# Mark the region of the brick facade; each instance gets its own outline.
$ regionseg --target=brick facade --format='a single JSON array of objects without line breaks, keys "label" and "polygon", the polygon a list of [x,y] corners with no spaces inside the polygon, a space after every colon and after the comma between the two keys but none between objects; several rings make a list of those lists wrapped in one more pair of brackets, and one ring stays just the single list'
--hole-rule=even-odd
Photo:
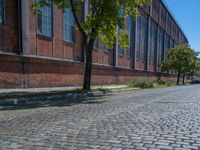
[{"label": "brick facade", "polygon": [[[81,33],[75,29],[75,42],[73,43],[64,41],[63,36],[63,12],[53,5],[53,37],[48,37],[43,35],[37,34],[37,17],[29,8],[27,14],[29,14],[27,18],[20,14],[22,13],[22,6],[23,0],[17,0],[13,1],[9,0],[4,1],[5,8],[4,13],[4,21],[0,26],[0,88],[27,87],[41,87],[64,86],[68,86],[81,85],[83,81],[84,69],[84,56]],[[186,38],[164,4],[158,0],[153,0],[151,7],[141,8],[140,11],[142,16],[147,19],[146,22],[146,30],[140,32],[141,38],[139,39],[143,40],[143,33],[147,32],[147,37],[145,41],[140,43],[140,47],[144,47],[143,51],[139,50],[139,52],[142,57],[138,58],[136,57],[137,49],[137,32],[138,30],[137,21],[133,21],[132,27],[133,31],[131,55],[130,57],[125,50],[123,54],[119,54],[116,50],[117,45],[115,44],[114,48],[108,51],[105,51],[103,43],[98,39],[98,48],[93,51],[93,59],[92,84],[109,84],[126,83],[129,79],[145,76],[153,80],[157,80],[161,78],[169,80],[175,80],[175,75],[164,74],[159,72],[158,64],[157,60],[160,59],[158,55],[159,45],[153,50],[150,50],[150,28],[152,20],[156,24],[156,28],[159,28],[163,30],[165,34],[169,35],[172,41],[176,44],[187,42]],[[23,31],[21,29],[25,20],[28,24],[26,29],[28,32],[27,37],[23,37]],[[151,51],[155,52],[153,58],[154,61],[150,63],[149,59]],[[24,48],[23,43],[26,39],[28,42],[28,49]],[[34,0],[27,0],[28,5],[26,7],[36,1]],[[128,27],[127,21],[125,22],[126,29]]]},{"label": "brick facade", "polygon": [[2,14],[4,19],[0,25],[0,47],[1,51],[11,52],[15,53],[19,53],[20,51],[19,43],[20,45],[19,39],[20,41],[19,32],[19,25],[18,14],[19,16],[18,9],[18,4],[17,0],[11,1],[13,0],[9,0],[4,3],[4,14]]}]

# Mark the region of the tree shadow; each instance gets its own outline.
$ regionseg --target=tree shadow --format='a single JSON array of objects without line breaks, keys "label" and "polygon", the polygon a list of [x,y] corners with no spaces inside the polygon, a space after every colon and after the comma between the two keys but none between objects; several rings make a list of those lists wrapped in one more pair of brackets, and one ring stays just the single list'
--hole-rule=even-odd
[{"label": "tree shadow", "polygon": [[28,109],[46,107],[63,107],[75,105],[80,104],[100,104],[104,102],[106,102],[102,99],[107,96],[104,94],[94,94],[96,95],[90,94],[89,95],[83,94],[68,94],[66,95],[60,95],[42,96],[36,96],[24,98],[18,98],[12,99],[0,100],[0,111],[7,110],[13,110]]}]

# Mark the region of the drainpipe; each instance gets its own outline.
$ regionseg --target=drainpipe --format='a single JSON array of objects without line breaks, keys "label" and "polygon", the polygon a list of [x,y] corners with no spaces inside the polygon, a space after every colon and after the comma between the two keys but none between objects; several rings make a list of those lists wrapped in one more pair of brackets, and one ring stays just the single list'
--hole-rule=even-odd
[{"label": "drainpipe", "polygon": [[[116,43],[115,52],[116,50],[115,55],[115,59],[116,63],[115,61],[115,67],[119,67],[118,66],[119,57],[118,59],[119,53],[119,41],[117,36],[116,38]],[[116,28],[118,34],[119,28],[118,24],[116,27]]]},{"label": "drainpipe", "polygon": [[29,40],[30,34],[29,18],[29,0],[21,0],[21,19],[22,23],[21,21],[22,29],[22,53],[23,55],[27,55],[29,54],[30,46]]}]

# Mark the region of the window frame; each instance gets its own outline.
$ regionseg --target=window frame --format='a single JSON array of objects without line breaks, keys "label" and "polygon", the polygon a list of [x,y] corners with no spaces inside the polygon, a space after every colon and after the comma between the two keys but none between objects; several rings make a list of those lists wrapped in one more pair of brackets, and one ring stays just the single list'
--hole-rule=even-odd
[{"label": "window frame", "polygon": [[[123,18],[123,29],[124,27],[125,29],[124,25],[125,27],[125,20],[124,20],[123,16],[124,18],[125,12],[125,6],[121,6],[121,11],[120,9],[119,16],[122,18]],[[118,55],[120,56],[124,56],[124,48],[122,48],[118,43]],[[118,26],[118,32],[117,30],[118,34],[122,31],[121,30]]]},{"label": "window frame", "polygon": [[141,35],[142,33],[141,40],[140,54],[141,52],[140,57],[141,55],[140,59],[142,59],[143,63],[145,63],[148,49],[147,45],[148,43],[148,20],[147,16],[141,16]]},{"label": "window frame", "polygon": [[99,42],[98,37],[94,42],[93,48],[94,50],[98,50],[99,46]]},{"label": "window frame", "polygon": [[140,53],[141,45],[140,46],[141,42],[141,16],[138,16],[137,19],[137,23],[136,38],[136,58],[138,62],[140,58],[141,57]]},{"label": "window frame", "polygon": [[104,44],[103,48],[104,52],[105,52],[109,53],[111,49],[106,46],[106,44]]},{"label": "window frame", "polygon": [[130,42],[128,47],[127,50],[127,56],[130,57],[132,56],[133,40],[133,21],[132,16],[129,15],[128,18],[128,27],[129,41]]},{"label": "window frame", "polygon": [[158,30],[156,22],[155,23],[152,19],[150,22],[150,43],[149,58],[149,64],[154,65],[156,61],[156,54],[157,48]]},{"label": "window frame", "polygon": [[[51,29],[50,32],[51,32],[49,36],[48,31],[47,27],[48,28],[47,26],[46,28],[46,33],[41,32],[40,33],[39,28],[38,25],[39,27],[38,20],[38,15],[40,14],[37,14],[37,19],[36,17],[37,23],[36,24],[37,28],[36,33],[37,31],[37,35],[44,36],[45,37],[52,38],[54,33],[53,30],[54,32],[53,28],[54,30],[54,26],[53,22],[54,18],[53,13],[53,4],[52,1],[50,6],[46,6],[46,7],[50,7],[51,11],[50,15],[51,13],[50,20]],[[41,19],[41,29],[42,27],[42,22],[43,22]],[[37,2],[41,0],[36,0]],[[43,17],[42,13],[41,16],[42,17]],[[48,17],[50,16],[46,16],[44,17]],[[46,24],[47,25],[48,25],[47,21]],[[45,8],[44,6],[43,9]],[[46,0],[48,1],[50,0]],[[39,9],[41,9],[40,7]]]},{"label": "window frame", "polygon": [[0,15],[2,19],[0,22],[0,25],[4,25],[5,23],[5,1],[4,0],[0,0],[0,5],[3,5],[1,7],[2,11]]},{"label": "window frame", "polygon": [[[75,25],[75,21],[74,17],[70,8],[65,8],[64,12],[63,13],[63,40],[66,42],[73,44],[76,42],[76,32]],[[73,23],[74,24],[71,23],[72,20],[70,20],[70,22],[69,23],[69,17],[68,19],[65,18],[68,18],[64,15],[66,15],[66,10],[67,10],[69,14],[70,11],[70,17],[73,17],[71,18],[70,19],[74,18],[73,19]],[[70,34],[65,30],[65,27],[67,27],[71,28],[70,33],[71,31],[70,36],[71,34],[70,40],[69,37],[66,35]],[[64,21],[67,20],[66,22]]]}]

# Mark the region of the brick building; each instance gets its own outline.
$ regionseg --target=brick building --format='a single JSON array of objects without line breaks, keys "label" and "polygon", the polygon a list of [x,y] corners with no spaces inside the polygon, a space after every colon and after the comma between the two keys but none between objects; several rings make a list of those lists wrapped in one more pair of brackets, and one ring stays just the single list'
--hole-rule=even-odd
[{"label": "brick building", "polygon": [[[23,87],[39,87],[62,86],[81,85],[83,80],[84,70],[84,54],[80,32],[74,29],[74,20],[70,10],[67,9],[63,12],[53,5],[50,7],[41,8],[42,13],[37,15],[33,14],[29,7],[36,0],[0,0],[0,88]],[[131,17],[128,18],[125,24],[131,38],[130,46],[126,51],[120,48],[117,38],[114,47],[111,51],[99,39],[95,43],[93,57],[93,71],[92,84],[99,84],[124,83],[133,78],[145,76],[155,80],[161,77],[169,80],[173,80],[175,76],[173,72],[169,74],[161,73],[161,69],[160,62],[166,58],[168,49],[178,44],[188,42],[186,37],[177,23],[163,2],[159,0],[152,0],[151,7],[140,8],[141,16],[133,21]],[[86,14],[88,4],[85,2],[84,14]]]}]

